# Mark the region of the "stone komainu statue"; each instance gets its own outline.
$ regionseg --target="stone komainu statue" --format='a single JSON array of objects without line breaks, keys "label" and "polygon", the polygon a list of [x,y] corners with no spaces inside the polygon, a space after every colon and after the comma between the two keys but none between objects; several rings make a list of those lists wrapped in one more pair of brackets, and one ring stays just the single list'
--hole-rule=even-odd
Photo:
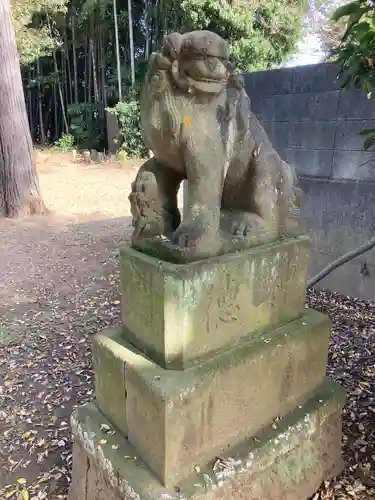
[{"label": "stone komainu statue", "polygon": [[[165,37],[160,53],[153,53],[150,58],[148,71],[141,96],[141,122],[147,147],[155,154],[142,165],[133,184],[130,199],[133,217],[133,246],[142,250],[160,255],[160,247],[169,252],[167,259],[186,262],[275,240],[294,231],[298,225],[300,194],[294,170],[280,158],[251,109],[242,78],[229,60],[229,46],[220,36],[208,31],[195,31],[182,35],[174,33]],[[188,179],[187,211],[182,223],[177,202],[177,193],[183,179]]]}]

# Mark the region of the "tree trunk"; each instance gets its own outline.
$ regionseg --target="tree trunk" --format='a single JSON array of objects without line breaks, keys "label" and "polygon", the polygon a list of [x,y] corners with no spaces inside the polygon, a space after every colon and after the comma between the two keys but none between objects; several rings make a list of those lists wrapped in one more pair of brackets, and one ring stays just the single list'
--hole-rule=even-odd
[{"label": "tree trunk", "polygon": [[99,102],[99,93],[97,76],[96,53],[96,45],[94,39],[96,37],[95,22],[95,13],[92,13],[90,17],[90,25],[88,29],[89,33],[89,48],[91,56],[92,72],[93,82],[94,98],[94,102],[97,103]]},{"label": "tree trunk", "polygon": [[87,28],[87,37],[88,57],[88,102],[91,103],[92,101],[92,57],[91,46],[89,43],[89,37],[88,39],[89,33],[89,28]]},{"label": "tree trunk", "polygon": [[153,51],[157,50],[158,46],[159,33],[160,29],[159,9],[159,0],[155,0],[154,11],[154,24],[155,26],[153,44]]},{"label": "tree trunk", "polygon": [[40,130],[40,141],[42,145],[45,145],[46,141],[46,139],[43,120],[42,103],[43,94],[42,94],[40,86],[40,75],[41,77],[40,68],[40,61],[41,60],[37,59],[37,73],[38,87],[37,85],[38,99],[37,97],[38,105],[39,124]]},{"label": "tree trunk", "polygon": [[9,0],[0,0],[0,66],[1,70],[0,87],[0,215],[12,217],[41,213],[45,212],[45,207],[41,198],[35,163],[33,155],[33,147],[30,132],[23,90],[22,81],[14,29],[12,24],[11,11]]},{"label": "tree trunk", "polygon": [[95,46],[94,40],[91,36],[90,39],[90,49],[91,53],[92,69],[93,76],[94,94],[94,100],[96,103],[99,102],[99,93],[97,77],[96,65]]},{"label": "tree trunk", "polygon": [[51,127],[51,117],[50,119],[51,114],[53,99],[53,93],[52,89],[50,90],[49,101],[45,111],[44,116],[41,121],[43,126],[43,130],[45,131],[45,135],[46,139],[50,139],[53,137]]},{"label": "tree trunk", "polygon": [[[57,80],[57,84],[59,95],[62,113],[65,132],[68,133],[68,125],[65,110],[64,98],[63,96],[62,87],[60,79],[60,74],[58,68],[55,48],[53,48],[52,51],[54,65],[54,69]],[[47,21],[49,29],[52,38],[53,34],[49,16],[47,13]],[[59,131],[57,135],[58,138],[60,135]],[[56,121],[56,127],[58,127],[58,121],[57,123]],[[58,131],[61,130],[58,128]]]},{"label": "tree trunk", "polygon": [[76,11],[75,7],[73,7],[71,20],[72,22],[72,47],[73,57],[74,79],[74,94],[75,102],[77,105],[78,101],[78,75],[77,66],[76,45]]},{"label": "tree trunk", "polygon": [[53,141],[55,142],[59,138],[58,133],[58,117],[57,96],[57,87],[56,82],[54,82],[53,87],[53,106],[54,110],[53,121]]},{"label": "tree trunk", "polygon": [[107,107],[107,99],[106,78],[106,61],[104,48],[103,37],[102,29],[100,27],[100,53],[101,77],[102,97],[102,101],[104,109]]},{"label": "tree trunk", "polygon": [[160,5],[160,7],[163,19],[163,25],[160,42],[160,47],[162,43],[162,41],[167,32],[168,22],[168,18],[167,13],[165,10],[165,6],[163,0],[161,0]]},{"label": "tree trunk", "polygon": [[133,87],[135,84],[135,58],[134,49],[133,30],[132,9],[132,5],[131,0],[128,0],[128,13],[129,35],[130,51],[131,73],[131,81]]},{"label": "tree trunk", "polygon": [[67,33],[66,19],[64,22],[64,50],[66,61],[67,75],[65,75],[65,79],[69,80],[68,81],[67,86],[68,84],[69,94],[67,92],[67,98],[68,104],[72,104],[73,102],[73,97],[72,78],[71,65],[70,60],[69,49]]},{"label": "tree trunk", "polygon": [[151,31],[150,26],[151,19],[149,19],[149,5],[148,0],[146,0],[145,3],[144,21],[145,33],[145,59],[148,60],[150,55],[150,35]]},{"label": "tree trunk", "polygon": [[84,49],[84,102],[87,103],[88,101],[88,94],[87,90],[88,86],[88,62],[87,43],[87,39],[85,36]]},{"label": "tree trunk", "polygon": [[[33,99],[32,92],[30,88],[28,88],[27,91],[27,108],[29,123],[30,133],[31,131],[32,142],[34,142],[35,138],[34,132],[35,128],[34,129],[33,110]],[[28,75],[28,80],[31,81],[32,77],[32,72],[31,68],[29,68]]]},{"label": "tree trunk", "polygon": [[116,0],[113,0],[113,11],[115,30],[115,34],[116,56],[117,68],[118,90],[118,96],[120,102],[122,99],[122,90],[121,69],[120,59],[119,38],[118,25]]}]

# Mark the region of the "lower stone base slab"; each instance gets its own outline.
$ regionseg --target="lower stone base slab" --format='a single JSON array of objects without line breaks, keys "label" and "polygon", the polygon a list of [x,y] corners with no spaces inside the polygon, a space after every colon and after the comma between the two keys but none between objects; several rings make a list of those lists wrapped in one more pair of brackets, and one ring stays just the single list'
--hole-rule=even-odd
[{"label": "lower stone base slab", "polygon": [[93,402],[79,408],[72,414],[72,425],[74,441],[72,480],[68,500],[276,500],[305,500],[316,491],[323,480],[327,480],[339,473],[343,465],[341,454],[341,414],[345,398],[344,391],[335,383],[327,379],[321,388],[303,407],[299,407],[281,421],[264,430],[260,434],[232,449],[224,456],[214,458],[206,468],[196,468],[193,476],[172,488],[164,488],[154,474],[137,456],[137,452],[132,445],[115,430],[111,431],[111,426]]}]

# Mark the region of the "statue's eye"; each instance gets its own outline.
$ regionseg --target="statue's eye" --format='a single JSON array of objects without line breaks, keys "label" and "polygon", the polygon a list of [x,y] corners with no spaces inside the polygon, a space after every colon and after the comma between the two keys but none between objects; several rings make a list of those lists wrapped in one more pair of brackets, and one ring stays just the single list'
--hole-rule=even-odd
[{"label": "statue's eye", "polygon": [[157,71],[152,76],[150,80],[150,88],[155,96],[157,96],[161,95],[164,91],[167,85],[167,79],[165,73],[165,71]]},{"label": "statue's eye", "polygon": [[162,81],[163,76],[162,76],[161,72],[158,71],[153,75],[151,79],[151,83],[156,86],[160,85],[160,84]]},{"label": "statue's eye", "polygon": [[207,67],[209,71],[214,72],[218,69],[219,60],[216,58],[210,57],[212,58],[207,58],[205,61]]}]

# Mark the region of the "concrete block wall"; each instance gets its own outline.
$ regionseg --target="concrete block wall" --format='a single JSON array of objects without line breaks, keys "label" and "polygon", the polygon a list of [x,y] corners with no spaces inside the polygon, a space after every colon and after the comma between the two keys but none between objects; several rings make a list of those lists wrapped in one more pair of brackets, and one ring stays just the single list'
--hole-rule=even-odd
[{"label": "concrete block wall", "polygon": [[[310,275],[313,275],[334,259],[369,239],[375,232],[375,151],[365,152],[363,148],[363,137],[358,134],[363,128],[375,128],[375,107],[360,90],[341,90],[337,76],[337,66],[331,62],[315,65],[258,72],[244,75],[246,88],[251,100],[252,108],[261,122],[281,157],[295,167],[305,194],[301,212],[315,247],[311,259]],[[318,285],[343,294],[375,301],[375,250],[336,270]],[[363,273],[364,262],[369,273]]]}]

